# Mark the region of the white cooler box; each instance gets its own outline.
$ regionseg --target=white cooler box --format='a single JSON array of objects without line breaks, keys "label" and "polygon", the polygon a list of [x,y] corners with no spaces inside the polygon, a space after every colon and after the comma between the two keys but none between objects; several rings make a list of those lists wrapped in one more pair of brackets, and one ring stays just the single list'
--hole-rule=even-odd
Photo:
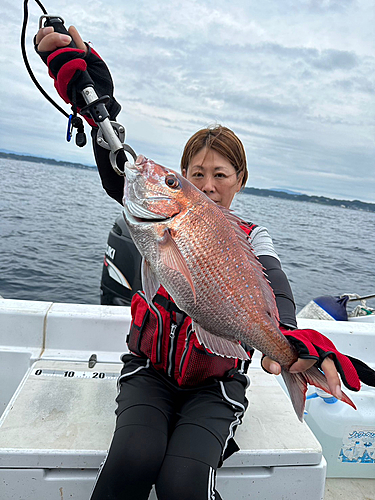
[{"label": "white cooler box", "polygon": [[[34,363],[15,393],[0,420],[0,500],[88,500],[93,486],[99,465],[105,457],[114,428],[115,416],[116,379],[121,367],[120,363],[98,363],[90,370],[87,362],[77,361],[42,359]],[[301,424],[296,417],[289,400],[277,382],[275,378],[258,369],[250,369],[251,385],[248,391],[250,406],[235,437],[242,450],[229,458],[218,472],[217,487],[224,500],[258,499],[285,500],[299,498],[306,500],[323,500],[326,466],[320,445],[306,424]],[[156,499],[153,491],[149,499]]]}]

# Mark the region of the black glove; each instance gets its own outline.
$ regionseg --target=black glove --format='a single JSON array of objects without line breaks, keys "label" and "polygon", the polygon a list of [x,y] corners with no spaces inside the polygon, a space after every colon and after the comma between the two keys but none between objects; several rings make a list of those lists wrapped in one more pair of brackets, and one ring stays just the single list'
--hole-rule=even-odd
[{"label": "black glove", "polygon": [[[87,104],[80,93],[80,91],[89,84],[93,85],[98,97],[107,95],[111,98],[106,105],[111,121],[115,119],[121,109],[120,105],[113,96],[114,88],[112,77],[106,64],[100,57],[96,51],[86,44],[88,50],[86,54],[83,50],[76,48],[68,47],[64,47],[51,52],[39,52],[34,39],[34,46],[37,53],[49,68],[49,74],[54,80],[54,84],[57,91],[64,101],[77,107],[78,112]],[[83,115],[91,126],[96,126],[94,120],[88,115]]]}]

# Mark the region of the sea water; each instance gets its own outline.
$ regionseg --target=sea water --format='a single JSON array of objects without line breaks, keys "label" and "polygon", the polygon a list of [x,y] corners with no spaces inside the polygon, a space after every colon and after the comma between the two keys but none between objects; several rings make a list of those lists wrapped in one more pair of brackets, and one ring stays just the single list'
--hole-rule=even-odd
[{"label": "sea water", "polygon": [[[109,197],[102,188],[99,176],[95,169],[82,169],[0,158],[0,295],[6,298],[94,304],[100,304],[100,280],[107,237],[115,219],[121,212],[121,206]],[[291,283],[298,310],[314,297],[352,292],[364,295],[375,292],[375,214],[336,207],[276,198],[238,194],[232,208],[244,219],[267,227],[271,235],[285,271]]]}]

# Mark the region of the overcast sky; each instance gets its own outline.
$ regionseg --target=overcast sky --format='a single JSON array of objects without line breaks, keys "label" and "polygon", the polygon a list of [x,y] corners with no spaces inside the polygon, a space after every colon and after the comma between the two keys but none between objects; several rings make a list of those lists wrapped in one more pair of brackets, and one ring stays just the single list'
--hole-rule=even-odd
[{"label": "overcast sky", "polygon": [[[116,97],[123,107],[118,119],[127,128],[127,141],[136,151],[177,170],[185,141],[197,130],[210,124],[219,123],[232,128],[245,144],[250,172],[248,185],[260,188],[288,188],[302,193],[375,202],[375,149],[374,145],[375,119],[375,0],[170,0],[166,1],[144,0],[72,1],[44,0],[48,13],[62,16],[68,26],[73,23],[106,61],[114,76]],[[23,1],[0,0],[1,72],[0,149],[90,164],[95,164],[90,146],[80,149],[65,140],[66,119],[47,102],[30,80],[22,60],[20,46]],[[42,62],[34,53],[32,41],[41,11],[34,1],[30,0],[27,45],[30,62],[39,81],[69,111],[57,94]]]}]

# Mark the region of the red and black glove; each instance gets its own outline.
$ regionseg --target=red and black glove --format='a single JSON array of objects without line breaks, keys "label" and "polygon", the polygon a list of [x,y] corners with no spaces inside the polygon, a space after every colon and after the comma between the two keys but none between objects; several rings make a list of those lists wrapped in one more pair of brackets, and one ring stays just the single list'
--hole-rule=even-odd
[{"label": "red and black glove", "polygon": [[[39,52],[34,40],[34,46],[37,53],[48,67],[50,76],[54,79],[54,84],[57,91],[64,101],[73,104],[79,112],[86,104],[80,92],[84,88],[91,84],[99,97],[107,95],[111,98],[106,105],[111,120],[115,119],[121,109],[120,105],[113,96],[114,90],[113,80],[107,66],[96,51],[87,44],[87,53],[80,49],[71,47],[64,47],[51,52]],[[88,115],[83,115],[91,126],[96,126],[94,120]]]},{"label": "red and black glove", "polygon": [[317,360],[318,368],[328,355],[334,362],[344,384],[349,389],[355,391],[360,391],[360,381],[370,386],[375,386],[375,371],[358,359],[340,353],[329,339],[319,332],[315,330],[307,329],[288,330],[283,327],[279,327],[281,331],[290,342],[297,350],[300,358]]}]

